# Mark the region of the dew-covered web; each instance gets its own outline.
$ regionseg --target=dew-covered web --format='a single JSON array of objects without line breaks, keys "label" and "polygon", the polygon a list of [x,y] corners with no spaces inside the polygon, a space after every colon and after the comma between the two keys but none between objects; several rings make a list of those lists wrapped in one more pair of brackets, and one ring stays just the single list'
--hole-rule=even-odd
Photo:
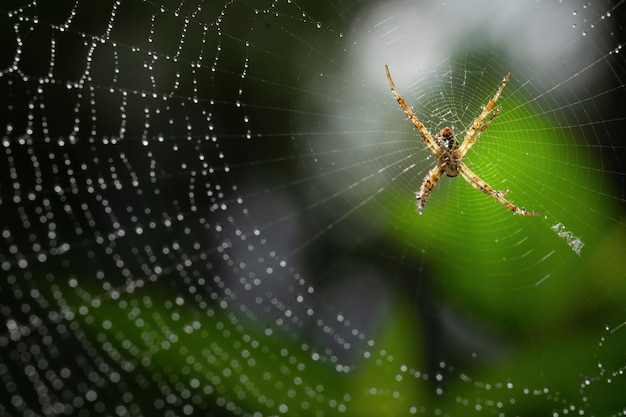
[{"label": "dew-covered web", "polygon": [[[543,1],[539,2],[273,1],[34,1],[11,0],[0,4],[0,235],[0,415],[152,416],[157,415],[310,416],[625,415],[626,326],[625,125],[624,3],[616,2]],[[388,65],[398,91],[432,135],[449,125],[460,141],[510,70],[511,76],[498,101],[502,110],[463,159],[469,168],[516,205],[539,213],[535,218],[517,215],[461,178],[441,178],[420,216],[415,209],[415,194],[436,160],[392,96],[383,66]]]}]

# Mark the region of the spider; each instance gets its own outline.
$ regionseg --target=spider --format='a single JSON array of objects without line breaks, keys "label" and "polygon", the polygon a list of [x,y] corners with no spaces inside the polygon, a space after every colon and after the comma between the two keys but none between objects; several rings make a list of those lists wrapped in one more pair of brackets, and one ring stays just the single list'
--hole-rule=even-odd
[{"label": "spider", "polygon": [[457,140],[450,127],[445,127],[433,137],[426,128],[423,123],[419,121],[404,100],[398,93],[392,79],[387,65],[385,65],[386,74],[393,93],[397,101],[420,134],[425,143],[438,159],[437,165],[429,171],[416,195],[418,213],[422,214],[424,207],[429,196],[444,173],[449,177],[456,177],[459,173],[471,186],[496,199],[516,214],[528,216],[537,216],[536,212],[527,210],[516,206],[503,197],[509,192],[508,188],[503,191],[495,190],[473,172],[462,162],[462,158],[500,112],[502,107],[497,108],[484,124],[483,121],[491,111],[505,86],[511,73],[507,73],[496,93],[470,127],[461,145]]}]

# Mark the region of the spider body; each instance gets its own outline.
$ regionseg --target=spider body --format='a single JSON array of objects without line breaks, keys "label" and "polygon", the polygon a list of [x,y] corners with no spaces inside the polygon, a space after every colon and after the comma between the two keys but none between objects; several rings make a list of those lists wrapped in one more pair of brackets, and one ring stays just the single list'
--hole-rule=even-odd
[{"label": "spider body", "polygon": [[516,214],[531,216],[537,216],[536,212],[517,207],[503,197],[509,190],[500,191],[492,189],[488,184],[475,174],[462,162],[462,158],[500,112],[502,108],[497,108],[485,123],[482,122],[492,110],[508,80],[510,73],[507,73],[498,90],[469,129],[461,144],[457,141],[450,127],[446,127],[433,137],[422,123],[414,114],[403,98],[397,92],[387,66],[385,66],[387,77],[393,93],[397,101],[413,124],[428,147],[438,159],[436,166],[429,171],[416,195],[417,210],[421,215],[430,194],[444,173],[449,177],[455,177],[460,174],[471,186],[496,199]]},{"label": "spider body", "polygon": [[434,138],[441,148],[441,155],[438,156],[439,160],[444,163],[445,172],[448,177],[456,177],[459,173],[459,164],[460,160],[459,149],[459,144],[450,127],[444,127]]}]

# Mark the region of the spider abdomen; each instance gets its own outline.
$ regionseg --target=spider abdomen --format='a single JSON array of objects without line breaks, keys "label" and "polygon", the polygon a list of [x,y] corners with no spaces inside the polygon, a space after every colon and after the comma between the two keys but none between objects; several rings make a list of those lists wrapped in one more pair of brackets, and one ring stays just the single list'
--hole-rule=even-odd
[{"label": "spider abdomen", "polygon": [[459,143],[455,137],[450,127],[445,127],[435,136],[435,140],[445,149],[451,152],[459,148]]}]

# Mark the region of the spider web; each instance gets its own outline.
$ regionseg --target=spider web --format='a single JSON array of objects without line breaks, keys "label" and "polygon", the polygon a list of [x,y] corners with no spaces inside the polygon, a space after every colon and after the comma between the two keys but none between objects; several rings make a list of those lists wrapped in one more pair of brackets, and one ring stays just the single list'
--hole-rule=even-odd
[{"label": "spider web", "polygon": [[[13,1],[0,5],[0,128],[2,132],[0,167],[0,414],[10,416],[57,415],[316,415],[623,415],[626,265],[624,114],[623,2],[539,2],[512,5],[455,1],[442,3],[275,0],[271,1]],[[388,64],[397,89],[432,134],[449,125],[460,141],[509,70],[512,74],[497,104],[503,110],[463,159],[470,169],[516,204],[538,212],[538,217],[518,216],[459,178],[441,178],[421,216],[415,212],[415,192],[436,161],[395,101],[386,80],[384,65]]]}]

